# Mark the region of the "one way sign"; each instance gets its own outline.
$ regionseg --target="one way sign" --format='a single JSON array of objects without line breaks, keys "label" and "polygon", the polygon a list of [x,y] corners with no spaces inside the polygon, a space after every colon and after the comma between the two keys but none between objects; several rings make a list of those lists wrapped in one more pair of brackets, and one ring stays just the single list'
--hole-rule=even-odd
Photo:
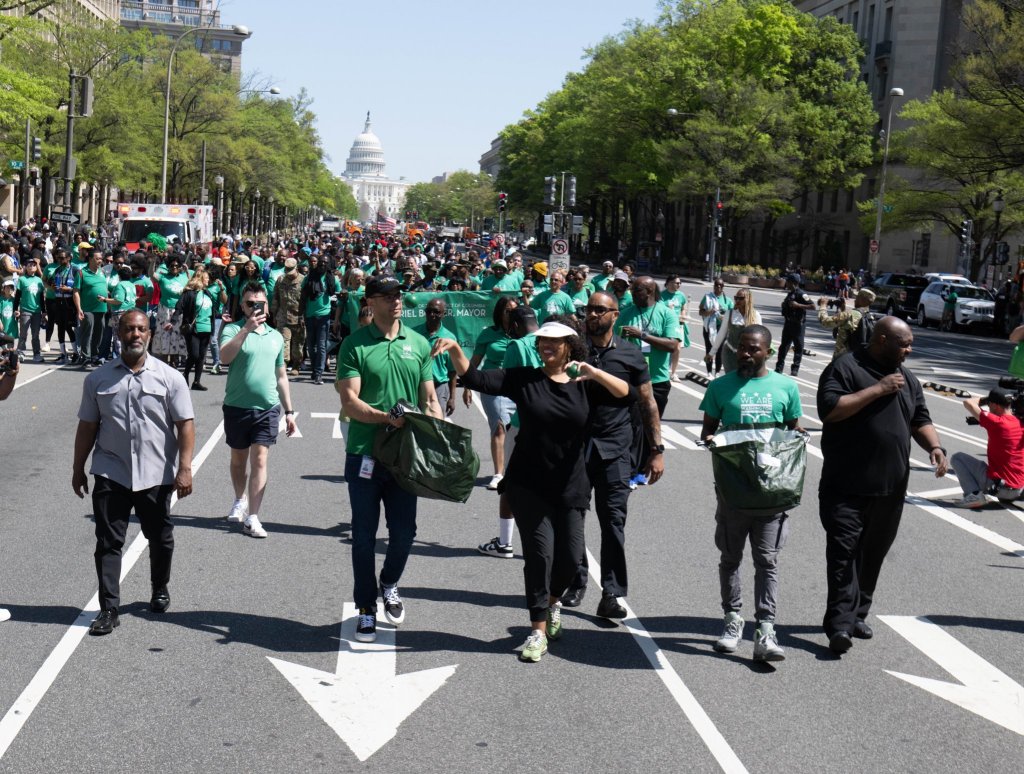
[{"label": "one way sign", "polygon": [[59,211],[51,212],[50,219],[51,222],[67,223],[73,225],[81,222],[81,216],[79,213]]}]

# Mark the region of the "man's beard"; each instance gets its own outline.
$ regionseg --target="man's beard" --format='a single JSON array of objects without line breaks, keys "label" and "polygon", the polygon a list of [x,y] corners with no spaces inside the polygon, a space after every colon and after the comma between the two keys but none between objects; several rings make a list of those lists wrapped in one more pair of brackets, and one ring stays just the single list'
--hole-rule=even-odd
[{"label": "man's beard", "polygon": [[760,369],[758,365],[754,362],[744,363],[739,364],[737,369],[741,376],[748,378],[755,376]]}]

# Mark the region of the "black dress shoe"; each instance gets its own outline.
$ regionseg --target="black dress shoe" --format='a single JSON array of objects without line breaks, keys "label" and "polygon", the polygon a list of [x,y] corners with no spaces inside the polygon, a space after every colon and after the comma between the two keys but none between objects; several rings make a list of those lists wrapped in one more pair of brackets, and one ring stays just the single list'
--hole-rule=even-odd
[{"label": "black dress shoe", "polygon": [[103,610],[91,624],[89,631],[90,635],[105,635],[111,633],[119,624],[119,618],[116,608],[112,608],[107,610]]},{"label": "black dress shoe", "polygon": [[616,597],[606,595],[602,597],[596,612],[598,617],[621,619],[627,617],[628,613],[624,606],[621,605]]},{"label": "black dress shoe", "polygon": [[839,631],[830,636],[829,642],[829,647],[831,651],[837,654],[844,654],[849,651],[853,644],[850,634],[845,631]]},{"label": "black dress shoe", "polygon": [[170,602],[170,597],[166,587],[165,588],[154,590],[151,600],[151,610],[156,613],[163,613],[168,609]]},{"label": "black dress shoe", "polygon": [[580,606],[585,596],[586,588],[584,587],[577,589],[569,589],[561,598],[561,602],[564,607],[576,608]]},{"label": "black dress shoe", "polygon": [[862,620],[858,620],[855,624],[851,636],[862,639],[871,639],[873,636],[873,631],[872,627]]}]

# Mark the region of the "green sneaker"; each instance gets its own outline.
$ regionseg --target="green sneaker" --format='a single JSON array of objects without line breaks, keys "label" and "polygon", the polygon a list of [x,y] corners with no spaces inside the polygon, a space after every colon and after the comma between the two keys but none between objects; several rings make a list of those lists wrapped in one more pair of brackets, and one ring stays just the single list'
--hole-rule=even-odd
[{"label": "green sneaker", "polygon": [[539,662],[541,658],[547,651],[547,638],[543,632],[539,630],[532,630],[525,643],[520,654],[520,660],[526,662]]},{"label": "green sneaker", "polygon": [[558,640],[562,635],[562,628],[561,615],[562,603],[559,601],[549,607],[547,614],[547,638],[551,640]]}]

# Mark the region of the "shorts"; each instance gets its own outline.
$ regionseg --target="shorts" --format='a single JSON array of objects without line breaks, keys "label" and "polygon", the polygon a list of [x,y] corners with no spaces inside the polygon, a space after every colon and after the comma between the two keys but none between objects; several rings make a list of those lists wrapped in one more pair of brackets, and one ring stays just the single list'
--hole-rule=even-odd
[{"label": "shorts", "polygon": [[509,426],[513,414],[516,410],[515,403],[508,397],[488,395],[480,393],[480,398],[491,434],[495,433],[499,425],[505,428]]},{"label": "shorts", "polygon": [[225,437],[226,442],[232,449],[243,450],[255,445],[271,446],[275,444],[279,429],[280,419],[280,405],[267,409],[250,409],[223,405]]}]

